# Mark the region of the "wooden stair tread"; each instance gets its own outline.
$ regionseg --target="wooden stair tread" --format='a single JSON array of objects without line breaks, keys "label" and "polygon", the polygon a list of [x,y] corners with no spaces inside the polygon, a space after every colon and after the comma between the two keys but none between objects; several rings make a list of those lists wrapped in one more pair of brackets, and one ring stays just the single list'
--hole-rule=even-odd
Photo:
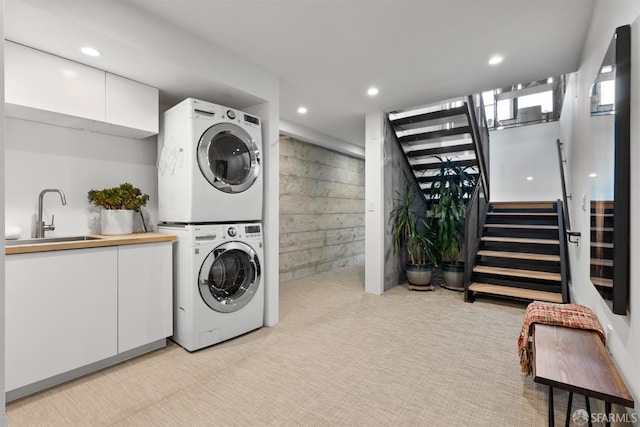
[{"label": "wooden stair tread", "polygon": [[590,264],[592,265],[609,267],[613,267],[613,260],[609,259],[591,259]]},{"label": "wooden stair tread", "polygon": [[614,214],[606,213],[591,213],[591,216],[595,216],[610,217],[614,217]]},{"label": "wooden stair tread", "polygon": [[558,226],[554,225],[542,225],[520,224],[485,224],[485,228],[503,228],[526,229],[550,230],[558,230]]},{"label": "wooden stair tread", "polygon": [[542,254],[532,253],[527,253],[513,252],[501,251],[481,250],[476,254],[480,256],[494,257],[507,258],[529,260],[542,261],[546,261],[559,262],[561,258],[557,255]]},{"label": "wooden stair tread", "polygon": [[531,300],[548,301],[546,302],[562,303],[562,295],[559,293],[519,288],[482,283],[472,282],[468,289],[473,292],[512,297]]},{"label": "wooden stair tread", "polygon": [[613,243],[601,242],[591,242],[591,247],[606,248],[610,248],[611,250],[614,246]]},{"label": "wooden stair tread", "polygon": [[600,231],[605,232],[613,232],[615,228],[611,227],[591,227],[590,229],[593,233],[594,231],[596,232]]},{"label": "wooden stair tread", "polygon": [[556,281],[561,282],[561,274],[542,271],[530,270],[515,269],[499,267],[495,267],[480,265],[478,265],[473,268],[473,273],[480,273],[527,278],[532,279],[539,279],[543,280]]},{"label": "wooden stair tread", "polygon": [[560,240],[544,239],[520,238],[505,237],[501,237],[483,236],[481,239],[482,241],[495,242],[513,243],[534,244],[547,244],[558,245]]},{"label": "wooden stair tread", "polygon": [[487,212],[487,215],[500,216],[542,216],[557,217],[557,213],[547,212],[533,212],[529,213],[525,212]]},{"label": "wooden stair tread", "polygon": [[590,279],[594,285],[604,287],[608,287],[612,288],[613,286],[613,281],[614,280],[605,278],[597,277],[590,277]]},{"label": "wooden stair tread", "polygon": [[541,201],[543,202],[491,202],[490,204],[493,208],[504,209],[555,209],[555,202],[550,201],[548,202]]}]

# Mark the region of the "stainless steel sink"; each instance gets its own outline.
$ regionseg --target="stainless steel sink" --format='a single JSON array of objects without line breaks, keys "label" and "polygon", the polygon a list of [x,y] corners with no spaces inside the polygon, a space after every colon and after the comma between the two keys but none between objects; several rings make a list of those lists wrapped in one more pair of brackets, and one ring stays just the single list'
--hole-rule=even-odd
[{"label": "stainless steel sink", "polygon": [[67,237],[55,237],[37,238],[29,239],[5,240],[5,246],[31,245],[32,244],[45,244],[56,243],[73,242],[82,241],[97,240],[101,239],[99,237],[85,236],[71,236]]}]

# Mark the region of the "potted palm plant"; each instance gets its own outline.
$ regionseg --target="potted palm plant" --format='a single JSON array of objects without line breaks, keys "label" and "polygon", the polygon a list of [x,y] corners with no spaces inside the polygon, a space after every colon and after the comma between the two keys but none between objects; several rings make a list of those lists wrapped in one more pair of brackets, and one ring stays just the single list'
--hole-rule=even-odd
[{"label": "potted palm plant", "polygon": [[431,281],[432,268],[436,261],[431,224],[426,215],[426,208],[423,214],[414,199],[414,192],[409,186],[404,197],[399,194],[395,201],[396,205],[391,212],[389,221],[392,227],[393,250],[395,254],[404,247],[407,258],[405,268],[410,289],[419,290],[430,290],[434,287],[430,285]]},{"label": "potted palm plant", "polygon": [[101,211],[101,234],[109,235],[130,234],[133,232],[133,213],[138,211],[141,215],[140,208],[144,206],[149,199],[149,195],[143,194],[141,190],[129,183],[124,183],[117,187],[98,190],[93,189],[88,192],[88,200],[97,207],[103,208]]},{"label": "potted palm plant", "polygon": [[468,168],[459,165],[451,158],[444,159],[435,156],[441,163],[430,191],[431,199],[433,201],[432,212],[435,218],[435,239],[440,257],[446,289],[463,290],[464,278],[464,263],[459,259],[464,239],[465,201],[471,196],[475,183],[474,178],[467,172]]}]

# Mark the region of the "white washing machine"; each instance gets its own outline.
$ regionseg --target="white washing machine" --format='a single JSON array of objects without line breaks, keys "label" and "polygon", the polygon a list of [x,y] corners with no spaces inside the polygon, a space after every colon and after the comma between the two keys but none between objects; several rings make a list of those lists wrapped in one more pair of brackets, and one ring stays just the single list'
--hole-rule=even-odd
[{"label": "white washing machine", "polygon": [[263,186],[261,158],[262,140],[260,118],[223,106],[189,98],[166,111],[162,117],[158,145],[158,187],[159,221],[171,223],[197,223],[212,222],[257,221],[262,219]]},{"label": "white washing machine", "polygon": [[174,253],[174,331],[173,340],[189,351],[194,351],[238,336],[263,326],[264,302],[263,269],[263,247],[261,223],[235,223],[231,224],[183,225],[159,226],[159,233],[174,234],[178,236]]}]

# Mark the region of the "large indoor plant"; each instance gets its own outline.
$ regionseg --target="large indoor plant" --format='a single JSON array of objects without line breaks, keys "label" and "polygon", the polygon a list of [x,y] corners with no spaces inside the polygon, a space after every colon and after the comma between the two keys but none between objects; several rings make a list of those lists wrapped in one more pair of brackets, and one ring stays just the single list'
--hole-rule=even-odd
[{"label": "large indoor plant", "polygon": [[149,195],[143,194],[141,190],[129,183],[124,183],[117,187],[109,188],[98,190],[93,189],[88,192],[88,200],[97,207],[103,208],[101,211],[101,233],[106,235],[125,234],[129,234],[133,232],[133,213],[138,211],[141,215],[140,208],[144,206],[149,199]]},{"label": "large indoor plant", "polygon": [[435,217],[435,239],[441,261],[444,279],[444,286],[451,289],[462,290],[464,283],[464,263],[459,259],[464,239],[465,201],[471,196],[475,183],[474,178],[468,172],[468,167],[461,166],[452,159],[435,156],[441,163],[430,191],[432,203],[432,213]]},{"label": "large indoor plant", "polygon": [[426,207],[422,210],[420,204],[414,200],[414,190],[410,186],[403,197],[399,192],[395,202],[395,206],[390,215],[389,221],[392,226],[393,249],[395,253],[404,248],[407,257],[405,268],[410,289],[423,290],[434,289],[431,285],[431,272],[436,260],[433,241],[433,235],[430,222],[426,214]]}]

